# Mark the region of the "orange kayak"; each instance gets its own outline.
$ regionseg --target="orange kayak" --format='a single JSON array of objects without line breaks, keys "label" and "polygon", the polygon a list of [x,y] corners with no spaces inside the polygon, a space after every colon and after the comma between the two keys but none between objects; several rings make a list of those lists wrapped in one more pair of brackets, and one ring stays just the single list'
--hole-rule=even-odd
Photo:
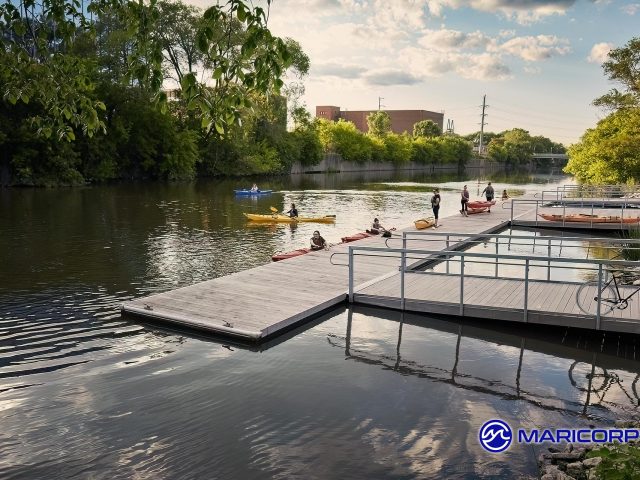
[{"label": "orange kayak", "polygon": [[548,221],[565,222],[598,223],[618,223],[629,224],[640,223],[640,217],[631,217],[609,216],[605,216],[581,214],[571,214],[567,215],[555,214],[547,214],[543,213],[538,215]]}]

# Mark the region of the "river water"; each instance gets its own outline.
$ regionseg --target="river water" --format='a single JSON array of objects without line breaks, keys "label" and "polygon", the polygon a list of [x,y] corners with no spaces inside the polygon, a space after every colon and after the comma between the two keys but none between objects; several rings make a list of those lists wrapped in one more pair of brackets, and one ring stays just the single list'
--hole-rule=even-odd
[{"label": "river water", "polygon": [[[438,185],[443,195],[442,217],[457,212],[459,188],[466,183],[476,197],[487,182],[472,175],[369,174],[313,175],[262,180],[259,187],[278,191],[269,197],[235,199],[231,190],[248,186],[237,180],[207,181],[194,184],[133,184],[75,189],[0,191],[0,478],[226,478],[512,478],[518,474],[535,474],[539,447],[514,446],[501,456],[485,453],[477,443],[478,428],[489,418],[502,418],[516,428],[611,425],[614,419],[637,417],[640,364],[636,360],[636,337],[586,335],[575,332],[513,328],[500,324],[474,324],[372,309],[336,310],[297,330],[255,349],[225,341],[164,330],[120,317],[119,306],[123,301],[264,264],[274,252],[304,247],[317,227],[329,242],[365,229],[376,215],[386,227],[402,227],[429,213],[429,192]],[[303,215],[336,214],[336,225],[254,226],[245,222],[241,212],[267,213],[272,206],[280,210],[294,201]],[[496,187],[520,194],[568,182],[567,178],[492,175]]]}]

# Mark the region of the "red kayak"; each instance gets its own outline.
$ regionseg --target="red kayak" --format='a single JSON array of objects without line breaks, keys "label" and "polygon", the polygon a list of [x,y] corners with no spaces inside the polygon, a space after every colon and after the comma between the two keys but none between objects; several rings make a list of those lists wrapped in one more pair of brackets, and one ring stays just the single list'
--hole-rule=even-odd
[{"label": "red kayak", "polygon": [[275,261],[274,262],[298,256],[303,255],[310,252],[312,250],[309,248],[302,248],[289,252],[276,254],[272,256],[272,261]]},{"label": "red kayak", "polygon": [[470,208],[476,209],[481,208],[489,208],[494,205],[495,205],[496,201],[495,200],[489,201],[475,200],[477,201],[470,201],[467,203],[467,207]]},{"label": "red kayak", "polygon": [[481,208],[468,207],[468,214],[476,214],[488,212],[488,207],[479,207]]},{"label": "red kayak", "polygon": [[350,236],[342,237],[341,239],[343,243],[347,243],[363,239],[371,236],[371,234],[367,232],[361,232],[363,233],[358,233]]}]

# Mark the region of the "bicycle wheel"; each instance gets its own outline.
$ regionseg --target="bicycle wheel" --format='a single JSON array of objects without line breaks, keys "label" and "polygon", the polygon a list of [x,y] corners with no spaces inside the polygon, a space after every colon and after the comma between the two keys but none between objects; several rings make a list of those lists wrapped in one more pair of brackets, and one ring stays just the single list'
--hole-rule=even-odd
[{"label": "bicycle wheel", "polygon": [[571,384],[580,391],[585,392],[597,393],[606,388],[610,384],[609,380],[611,377],[607,370],[601,367],[592,368],[591,364],[576,361],[575,360],[568,370],[569,379]]},{"label": "bicycle wheel", "polygon": [[[576,301],[578,306],[581,311],[588,315],[597,316],[598,294],[598,281],[591,281],[581,285],[576,294]],[[614,290],[610,285],[606,285],[600,293],[601,300],[600,303],[600,314],[605,315],[611,312],[617,305],[618,298]]]}]

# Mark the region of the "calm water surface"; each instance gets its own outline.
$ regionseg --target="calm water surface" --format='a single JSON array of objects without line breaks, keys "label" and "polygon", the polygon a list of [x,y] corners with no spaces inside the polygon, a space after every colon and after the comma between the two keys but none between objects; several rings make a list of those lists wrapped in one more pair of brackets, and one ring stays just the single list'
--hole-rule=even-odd
[{"label": "calm water surface", "polygon": [[[371,309],[337,310],[298,330],[254,350],[222,341],[167,331],[119,317],[118,305],[127,299],[265,264],[273,253],[305,246],[316,227],[331,242],[366,228],[375,214],[387,226],[403,227],[428,213],[428,193],[435,184],[443,188],[443,216],[457,211],[457,190],[465,183],[477,188],[476,178],[460,176],[367,176],[325,175],[285,178],[260,182],[261,188],[274,188],[280,193],[257,199],[234,199],[231,190],[245,185],[237,181],[215,181],[186,185],[128,185],[65,190],[0,190],[0,478],[444,478],[510,478],[520,473],[536,474],[536,448],[513,446],[507,454],[494,456],[482,452],[476,440],[479,426],[489,418],[502,418],[516,427],[610,425],[614,419],[638,416],[638,364],[635,337],[588,336],[562,331],[535,332],[498,325],[467,324]],[[294,201],[303,214],[337,214],[336,225],[252,226],[243,221],[242,212],[268,213],[270,205],[280,209]],[[524,191],[552,187],[567,179],[492,177],[498,187]]]}]

